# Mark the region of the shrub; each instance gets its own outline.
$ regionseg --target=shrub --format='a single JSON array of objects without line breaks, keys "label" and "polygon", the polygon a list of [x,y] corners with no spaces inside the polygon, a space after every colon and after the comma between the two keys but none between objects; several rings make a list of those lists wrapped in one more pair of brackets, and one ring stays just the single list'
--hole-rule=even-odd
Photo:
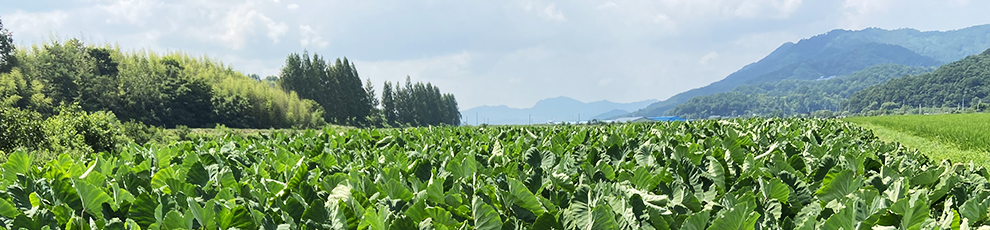
[{"label": "shrub", "polygon": [[18,148],[25,148],[32,149],[43,145],[45,141],[45,134],[42,128],[41,116],[38,112],[9,107],[0,107],[0,151],[9,152]]},{"label": "shrub", "polygon": [[77,107],[66,107],[64,106],[59,108],[59,113],[51,117],[44,122],[44,130],[48,137],[51,144],[51,150],[57,152],[64,152],[70,150],[79,150],[83,152],[114,152],[120,139],[123,137],[120,127],[120,123],[112,112],[106,112],[102,111],[89,113],[81,110]]}]

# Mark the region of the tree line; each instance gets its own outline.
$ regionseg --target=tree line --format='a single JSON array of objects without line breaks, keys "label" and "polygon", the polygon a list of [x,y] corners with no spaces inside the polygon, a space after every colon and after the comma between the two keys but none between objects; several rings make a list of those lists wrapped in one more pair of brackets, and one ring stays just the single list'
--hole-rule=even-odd
[{"label": "tree line", "polygon": [[894,79],[886,83],[869,87],[850,96],[846,106],[850,111],[869,115],[908,112],[922,108],[953,108],[957,110],[967,108],[977,111],[983,111],[990,107],[990,67],[990,48],[988,50],[980,54],[967,57],[961,60],[944,65],[930,73],[923,74]]},{"label": "tree line", "polygon": [[295,53],[288,55],[285,63],[275,84],[284,90],[298,93],[301,97],[311,99],[328,111],[323,114],[326,121],[333,123],[364,127],[394,127],[440,125],[460,125],[460,115],[455,97],[451,94],[442,94],[438,88],[430,83],[418,82],[414,84],[408,75],[404,87],[385,81],[380,100],[376,95],[373,84],[368,78],[363,85],[355,66],[346,57],[330,61],[314,53],[312,57],[305,51],[302,55]]},{"label": "tree line", "polygon": [[931,68],[909,66],[894,64],[884,64],[870,67],[853,73],[847,76],[842,76],[824,80],[799,80],[791,79],[774,82],[766,82],[740,85],[728,92],[704,96],[695,97],[671,110],[670,114],[691,118],[707,118],[711,116],[723,116],[727,117],[756,115],[761,116],[786,117],[801,114],[827,115],[846,110],[846,100],[853,94],[870,86],[883,83],[902,76],[915,75],[930,72]]}]

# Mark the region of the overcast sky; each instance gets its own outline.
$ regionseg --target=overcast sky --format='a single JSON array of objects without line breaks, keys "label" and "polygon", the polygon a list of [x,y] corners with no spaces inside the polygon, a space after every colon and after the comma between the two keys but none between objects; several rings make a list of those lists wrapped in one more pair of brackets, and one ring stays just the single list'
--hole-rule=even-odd
[{"label": "overcast sky", "polygon": [[402,81],[408,74],[415,81],[429,81],[456,96],[462,110],[483,105],[507,105],[511,107],[528,107],[544,98],[566,96],[587,102],[602,100],[629,102],[650,99],[665,99],[677,93],[709,84],[766,55],[785,42],[793,42],[834,29],[860,29],[871,27],[893,29],[910,27],[922,30],[950,30],[990,23],[990,1],[960,0],[830,0],[823,1],[781,0],[576,0],[562,1],[516,0],[481,1],[471,0],[350,0],[346,1],[260,0],[235,1],[221,0],[146,0],[114,1],[102,0],[34,1],[1,0],[0,17],[5,27],[13,32],[16,43],[22,46],[47,42],[53,39],[79,38],[88,43],[117,45],[126,50],[148,49],[160,52],[180,50],[195,56],[205,55],[222,61],[247,74],[277,75],[287,54],[307,50],[330,59],[345,56],[355,62],[362,79],[370,78],[378,88],[385,81]]}]

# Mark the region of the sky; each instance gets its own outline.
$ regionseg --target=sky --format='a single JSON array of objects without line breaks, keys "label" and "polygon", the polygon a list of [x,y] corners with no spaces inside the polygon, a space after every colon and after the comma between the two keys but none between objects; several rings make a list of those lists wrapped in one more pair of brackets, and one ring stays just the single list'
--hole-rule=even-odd
[{"label": "sky", "polygon": [[277,77],[287,54],[309,52],[331,59],[346,57],[355,64],[362,79],[369,79],[379,88],[386,81],[404,81],[407,75],[414,81],[432,82],[445,93],[454,93],[462,110],[484,105],[506,105],[517,108],[530,107],[541,99],[564,96],[587,102],[604,100],[626,102],[666,98],[681,92],[706,85],[764,57],[780,45],[838,29],[857,30],[872,27],[888,29],[951,30],[990,23],[985,11],[990,8],[990,1],[960,0],[577,0],[562,1],[516,0],[483,1],[477,0],[311,0],[134,0],[120,1],[98,0],[1,0],[0,19],[21,47],[74,38],[93,44],[112,44],[125,50],[178,51],[219,60],[246,74]]}]

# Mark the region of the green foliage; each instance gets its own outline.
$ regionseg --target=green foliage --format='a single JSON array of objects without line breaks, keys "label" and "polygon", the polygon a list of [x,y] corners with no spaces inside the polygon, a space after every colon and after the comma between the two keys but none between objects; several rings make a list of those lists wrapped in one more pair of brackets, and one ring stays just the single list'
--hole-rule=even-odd
[{"label": "green foliage", "polygon": [[983,101],[990,101],[990,81],[987,77],[990,73],[990,49],[981,54],[970,56],[961,60],[947,64],[930,73],[904,77],[892,80],[884,84],[873,86],[856,93],[849,98],[846,108],[853,112],[861,112],[869,114],[873,111],[880,114],[889,114],[895,109],[905,105],[910,108],[929,107],[949,107],[964,108],[968,107],[984,109]]},{"label": "green foliage", "polygon": [[752,84],[743,84],[728,92],[695,97],[671,110],[670,114],[691,118],[706,118],[710,116],[749,116],[753,114],[760,116],[790,116],[799,114],[814,113],[819,116],[828,117],[835,114],[827,111],[841,111],[844,103],[848,97],[861,90],[876,84],[881,84],[891,79],[908,75],[915,75],[929,72],[929,68],[907,66],[894,64],[887,64],[873,66],[853,73],[847,76],[842,76],[824,80],[785,80]]},{"label": "green foliage", "polygon": [[19,148],[33,149],[41,146],[45,146],[46,140],[44,129],[42,128],[43,120],[39,114],[35,112],[16,108],[6,107],[0,106],[0,135],[0,152],[9,152]]},{"label": "green foliage", "polygon": [[122,135],[119,122],[116,118],[113,113],[103,112],[89,112],[83,111],[77,108],[67,107],[60,107],[58,114],[45,120],[43,125],[46,137],[48,138],[51,145],[50,149],[55,152],[66,152],[70,150],[80,150],[84,152],[110,152],[115,150],[119,142]]},{"label": "green foliage", "polygon": [[362,85],[355,66],[345,58],[327,61],[315,53],[311,58],[308,53],[298,54],[289,54],[278,79],[278,84],[284,90],[296,93],[303,98],[311,99],[324,108],[324,120],[337,124],[366,127],[373,126],[400,126],[460,125],[460,114],[458,110],[456,100],[452,94],[441,94],[439,88],[429,83],[412,83],[408,75],[404,87],[386,82],[382,91],[381,101],[381,109],[378,109],[379,101],[375,97],[374,89],[369,79]]},{"label": "green foliage", "polygon": [[77,104],[85,111],[111,111],[123,120],[140,122],[149,125],[163,127],[174,127],[179,124],[194,127],[213,127],[216,123],[238,128],[268,128],[317,127],[323,125],[322,109],[312,101],[306,100],[248,77],[208,58],[194,58],[182,53],[175,52],[162,55],[146,51],[124,52],[115,47],[86,45],[75,39],[64,41],[55,41],[15,52],[18,63],[8,72],[0,72],[0,105],[11,106],[33,110],[47,116],[57,113],[53,108],[62,105]]},{"label": "green foliage", "polygon": [[117,154],[103,153],[78,158],[62,155],[38,167],[28,167],[32,155],[16,151],[2,167],[0,221],[9,229],[21,226],[28,228],[65,228],[90,225],[106,228],[122,223],[147,229],[193,228],[198,229],[256,228],[271,229],[407,229],[411,228],[456,229],[812,229],[824,228],[869,229],[882,226],[913,229],[930,229],[942,226],[978,226],[988,224],[988,195],[987,169],[944,161],[936,164],[917,152],[881,142],[869,132],[838,120],[796,119],[735,119],[608,126],[484,127],[434,127],[395,129],[308,130],[297,134],[274,133],[248,138],[237,135],[154,146],[129,145]]},{"label": "green foliage", "polygon": [[882,116],[874,117],[853,117],[845,118],[845,120],[856,123],[864,123],[877,125],[903,132],[949,144],[964,150],[970,150],[979,151],[985,153],[990,153],[990,132],[985,131],[990,129],[990,114],[984,113],[977,114],[955,114],[921,115]]},{"label": "green foliage", "polygon": [[0,73],[7,73],[17,64],[17,60],[14,54],[15,46],[13,41],[13,37],[12,33],[3,27],[2,19],[0,21]]}]

